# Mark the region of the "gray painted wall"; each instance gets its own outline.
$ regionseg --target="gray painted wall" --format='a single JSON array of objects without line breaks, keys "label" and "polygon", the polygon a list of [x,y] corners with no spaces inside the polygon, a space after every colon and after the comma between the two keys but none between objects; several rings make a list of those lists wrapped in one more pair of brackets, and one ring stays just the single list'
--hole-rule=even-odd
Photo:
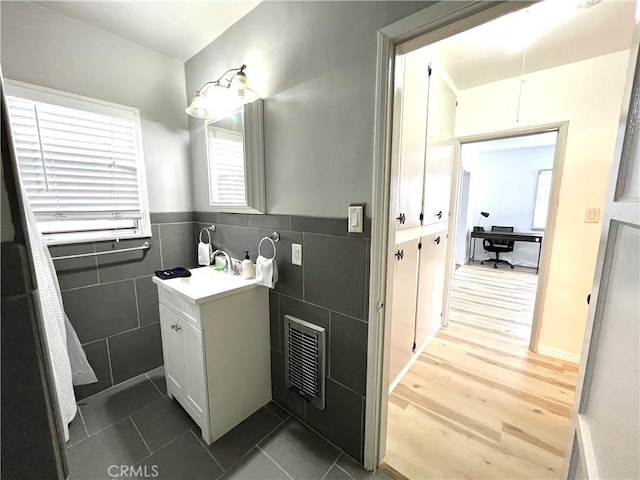
[{"label": "gray painted wall", "polygon": [[[332,217],[346,217],[349,202],[371,202],[376,50],[376,30],[427,6],[426,2],[287,2],[269,1],[258,6],[185,64],[188,98],[206,81],[218,78],[225,70],[246,63],[248,79],[264,99],[266,192],[268,213]],[[208,193],[204,121],[190,119],[193,194],[195,211],[211,211]]]},{"label": "gray painted wall", "polygon": [[1,59],[4,78],[20,81],[140,109],[150,209],[155,212],[192,211],[188,150],[187,120],[183,110],[186,102],[183,64],[179,61],[28,2],[1,2]]}]

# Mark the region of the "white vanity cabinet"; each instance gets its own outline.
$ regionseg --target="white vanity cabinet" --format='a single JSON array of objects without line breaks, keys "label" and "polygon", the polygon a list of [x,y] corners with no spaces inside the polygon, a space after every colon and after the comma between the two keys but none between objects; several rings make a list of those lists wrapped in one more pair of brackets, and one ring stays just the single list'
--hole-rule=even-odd
[{"label": "white vanity cabinet", "polygon": [[261,407],[271,400],[270,356],[268,288],[256,286],[254,281],[219,273],[208,267],[192,270],[192,277],[167,280],[152,279],[158,286],[159,305],[162,341],[168,396],[176,399],[201,428],[203,440],[210,444]]}]

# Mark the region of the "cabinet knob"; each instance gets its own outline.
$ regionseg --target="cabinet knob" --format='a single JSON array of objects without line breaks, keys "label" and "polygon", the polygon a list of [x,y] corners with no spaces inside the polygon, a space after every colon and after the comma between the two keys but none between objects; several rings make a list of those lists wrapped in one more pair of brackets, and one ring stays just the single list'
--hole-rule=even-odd
[{"label": "cabinet knob", "polygon": [[399,220],[400,224],[404,224],[406,219],[406,217],[404,213],[400,213],[398,217],[395,218],[398,220]]}]

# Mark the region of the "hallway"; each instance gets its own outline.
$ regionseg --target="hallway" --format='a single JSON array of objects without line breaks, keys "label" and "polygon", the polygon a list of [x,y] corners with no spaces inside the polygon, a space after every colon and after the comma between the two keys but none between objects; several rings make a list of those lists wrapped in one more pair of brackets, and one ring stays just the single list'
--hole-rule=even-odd
[{"label": "hallway", "polygon": [[524,271],[475,266],[463,266],[456,271],[453,278],[450,318],[450,324],[439,331],[390,397],[386,464],[398,473],[411,479],[450,478],[558,478],[562,465],[575,387],[577,365],[530,352],[528,346],[537,279],[535,274]]}]

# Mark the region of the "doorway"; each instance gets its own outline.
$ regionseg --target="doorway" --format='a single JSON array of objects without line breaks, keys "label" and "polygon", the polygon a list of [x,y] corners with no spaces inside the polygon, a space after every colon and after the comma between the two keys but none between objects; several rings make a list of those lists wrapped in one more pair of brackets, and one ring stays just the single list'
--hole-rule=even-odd
[{"label": "doorway", "polygon": [[[429,12],[433,15],[423,17],[414,21],[405,22],[405,28],[409,29],[411,25],[420,25],[420,31],[425,34],[417,38],[404,38],[398,33],[399,25],[395,26],[395,31],[391,27],[387,29],[388,37],[381,36],[381,46],[380,50],[382,63],[388,59],[388,66],[393,63],[393,50],[389,47],[393,44],[389,37],[401,39],[407,42],[399,45],[397,52],[401,53],[411,51],[456,33],[480,24],[489,19],[496,18],[505,13],[510,9],[514,10],[513,5],[509,6],[503,5],[483,8],[479,5],[475,4],[471,6],[467,5],[464,12],[454,7],[448,8],[441,5],[439,9],[435,9]],[[536,125],[550,126],[549,118],[532,113],[534,106],[542,104],[531,99],[534,97],[529,97],[536,89],[533,81],[529,82],[533,77],[534,72],[524,80],[523,68],[516,76],[521,81],[517,81],[512,85],[507,85],[500,89],[496,89],[503,97],[511,99],[515,96],[517,102],[509,102],[510,111],[515,118],[508,122],[496,120],[492,115],[499,103],[491,100],[489,95],[485,95],[486,101],[483,109],[479,109],[475,119],[481,119],[484,124],[481,133],[487,135],[492,132],[508,132],[512,134],[514,130],[532,128]],[[380,294],[386,292],[386,286],[376,285],[374,280],[371,291],[371,297],[377,308],[370,313],[370,345],[382,344],[382,340],[389,331],[389,322],[380,322],[389,312],[390,303],[379,301],[386,296]],[[369,388],[376,389],[375,380],[384,392],[384,384],[388,385],[389,373],[385,364],[385,355],[376,356],[375,349],[371,349],[370,364],[375,363],[372,373],[374,378],[376,369],[383,374],[377,379],[370,377]],[[615,99],[612,100],[616,106],[615,112],[602,115],[602,121],[607,123],[607,128],[612,141],[615,136],[615,125],[617,121],[617,112],[621,99],[624,74],[618,71],[615,78],[621,79],[616,86],[621,87],[610,91],[616,90]],[[392,253],[395,246],[389,244],[388,239],[384,234],[389,220],[393,218],[393,212],[385,211],[385,220],[378,225],[378,229],[382,228],[382,236],[387,240],[379,245],[372,241],[372,257],[385,258],[387,253]],[[380,173],[384,172],[384,168],[374,170],[374,211],[377,203],[387,201],[389,190],[380,198],[380,192],[385,192],[384,185],[384,178],[380,179]],[[380,420],[386,413],[385,400],[378,399],[379,405],[374,404],[377,400],[373,399],[370,406],[382,413],[378,420],[379,431],[384,435],[385,431],[384,421]],[[380,453],[385,451],[385,438],[371,438],[367,434],[367,448],[371,448],[375,452]],[[390,137],[382,135],[377,138],[378,158],[382,160],[384,156],[382,152],[390,150]],[[381,111],[383,105],[388,104],[392,91],[392,85],[381,75],[378,79],[388,97],[382,97],[379,106]],[[566,184],[575,187],[578,182],[587,180],[581,178],[577,183],[576,172],[569,169],[563,169],[562,174],[563,180],[567,180]],[[377,278],[376,273],[383,273],[379,278],[389,279],[391,275],[388,270],[378,264],[375,259],[372,263],[372,278]],[[448,290],[453,264],[455,246],[450,246],[449,251],[451,262],[447,264],[447,273],[445,277],[445,286]],[[457,222],[452,219],[449,223],[449,237],[450,245],[455,242],[456,236]],[[456,127],[456,135],[459,139],[471,136],[473,132],[469,129],[469,123],[463,125],[459,132]],[[572,124],[572,140],[576,141],[573,135],[581,136],[577,128],[573,127],[575,120],[566,116],[556,114],[554,119],[571,120]],[[543,303],[548,302],[544,306],[547,311],[551,311],[549,302],[553,300],[553,295],[549,296],[544,292],[538,295]],[[447,318],[450,312],[448,306],[449,296],[445,295],[443,306],[443,323],[447,324]],[[597,157],[602,158],[607,156],[611,157],[612,149],[608,147],[605,153],[600,145]],[[624,70],[628,56],[621,52],[619,64],[620,70]],[[585,202],[589,198],[583,198],[579,209],[574,210],[574,218],[576,218],[576,210],[581,211],[580,217],[583,218]],[[376,427],[376,418],[368,415],[367,422],[367,428]],[[568,90],[560,89],[564,99],[577,96],[576,92],[569,94]],[[558,221],[559,229],[565,231],[557,233],[565,233],[571,222],[565,223]],[[386,120],[384,116],[390,112],[386,109],[379,117],[379,125],[385,125]],[[541,267],[541,271],[548,270],[554,271],[549,262],[543,261]],[[593,266],[589,257],[586,261],[583,256],[582,263],[586,266],[586,270],[591,270]],[[562,349],[556,349],[554,353],[557,361],[567,360],[562,358]],[[576,306],[585,299],[581,298],[579,302],[572,300],[570,304]],[[554,126],[560,130],[562,122],[556,122]],[[572,285],[579,288],[579,281],[575,280]],[[460,148],[463,142],[457,140],[456,147]],[[608,171],[609,164],[603,166],[602,171]],[[577,342],[580,343],[581,333],[577,333]],[[442,31],[443,24],[449,27],[446,31]],[[602,60],[613,60],[614,55]],[[575,308],[578,318],[582,312],[578,312],[579,309]],[[555,182],[560,182],[561,178],[559,174]],[[381,128],[381,132],[389,132],[385,128]],[[560,215],[561,219],[567,220],[566,216]],[[580,197],[579,189],[574,192]],[[567,151],[574,147],[567,145]],[[549,92],[549,84],[544,88]],[[597,243],[597,239],[592,239],[592,243]],[[378,191],[375,185],[382,186]],[[559,90],[554,90],[555,94],[559,94]],[[573,226],[581,229],[583,228],[574,224]],[[606,186],[599,186],[603,191]],[[455,211],[454,204],[450,210]],[[557,104],[561,104],[564,100],[560,100]],[[554,103],[547,100],[546,104]],[[572,269],[565,265],[566,270]],[[546,351],[551,353],[551,347]],[[461,104],[464,109],[464,104],[461,100]],[[386,295],[387,301],[390,296]],[[397,81],[397,71],[395,80]],[[574,81],[572,87],[576,85]],[[564,213],[559,210],[559,214]],[[384,351],[380,348],[379,352]],[[368,457],[366,449],[365,454]],[[587,277],[591,274],[587,273]],[[375,453],[371,457],[375,457]],[[571,316],[574,316],[572,311]]]}]

